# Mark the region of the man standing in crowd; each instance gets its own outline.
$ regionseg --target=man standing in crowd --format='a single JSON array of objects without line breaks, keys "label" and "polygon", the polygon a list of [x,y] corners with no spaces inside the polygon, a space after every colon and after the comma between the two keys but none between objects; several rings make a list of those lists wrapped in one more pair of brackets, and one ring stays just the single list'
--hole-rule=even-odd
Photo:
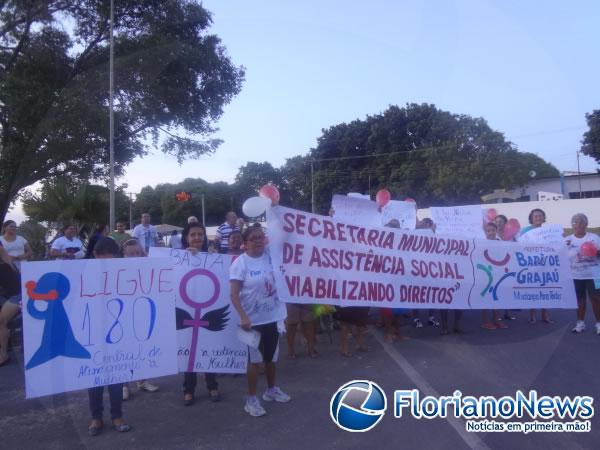
[{"label": "man standing in crowd", "polygon": [[236,212],[231,211],[226,214],[225,222],[219,226],[216,233],[216,237],[215,242],[218,247],[219,253],[227,254],[229,250],[229,235],[234,231],[241,231],[236,224],[237,218]]},{"label": "man standing in crowd", "polygon": [[125,231],[126,229],[126,225],[124,222],[120,221],[116,223],[116,231],[113,231],[108,235],[112,238],[118,243],[120,247],[122,246],[123,242],[124,242],[132,237]]},{"label": "man standing in crowd", "polygon": [[146,254],[147,255],[151,246],[156,246],[158,241],[158,234],[155,227],[150,224],[151,218],[149,213],[143,213],[141,216],[141,223],[135,227],[133,231],[133,235],[143,247]]}]

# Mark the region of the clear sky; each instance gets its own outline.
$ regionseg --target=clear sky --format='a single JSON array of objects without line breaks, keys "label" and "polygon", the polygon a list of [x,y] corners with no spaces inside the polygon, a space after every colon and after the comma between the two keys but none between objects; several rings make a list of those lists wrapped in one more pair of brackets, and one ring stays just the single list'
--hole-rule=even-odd
[{"label": "clear sky", "polygon": [[[225,110],[216,135],[225,141],[214,155],[186,162],[181,166],[158,152],[131,163],[120,183],[128,183],[130,191],[137,192],[145,185],[180,181],[187,177],[199,177],[209,181],[233,181],[239,167],[250,161],[269,161],[275,166],[283,165],[286,158],[305,153],[314,146],[323,128],[382,112],[390,105],[427,102],[447,111],[485,118],[493,129],[503,132],[520,150],[536,153],[562,170],[577,170],[576,152],[586,127],[585,113],[600,108],[600,62],[598,45],[600,41],[600,1],[551,1],[541,2],[468,0],[408,1],[373,0],[369,2],[330,0],[293,2],[284,0],[207,0],[202,3],[213,15],[213,32],[220,36],[235,64],[246,66],[246,79],[241,92]],[[591,158],[581,157],[582,171],[596,171],[597,165]]]}]

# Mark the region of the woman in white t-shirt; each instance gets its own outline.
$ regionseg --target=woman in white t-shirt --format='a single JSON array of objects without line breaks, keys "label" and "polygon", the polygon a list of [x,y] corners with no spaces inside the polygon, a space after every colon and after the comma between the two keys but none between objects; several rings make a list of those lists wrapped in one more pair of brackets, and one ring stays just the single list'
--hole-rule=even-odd
[{"label": "woman in white t-shirt", "polygon": [[12,220],[6,220],[2,227],[2,235],[0,239],[4,248],[10,257],[14,266],[20,271],[20,262],[26,260],[30,259],[33,254],[31,247],[26,240],[21,236],[17,235],[17,228],[16,223]]},{"label": "woman in white t-shirt", "polygon": [[[536,228],[540,228],[546,221],[546,214],[542,209],[536,208],[531,210],[528,217],[529,225],[520,230],[519,235],[517,239],[519,241],[524,241],[523,236],[532,230]],[[549,314],[547,309],[541,309],[542,321],[549,324],[554,322],[550,318]],[[534,324],[537,319],[536,309],[531,309],[529,323]]]},{"label": "woman in white t-shirt", "polygon": [[73,224],[68,224],[63,229],[63,236],[59,237],[51,244],[50,257],[54,259],[82,259],[85,255],[82,242],[76,237],[77,233],[77,228]]},{"label": "woman in white t-shirt", "polygon": [[275,385],[276,373],[276,363],[278,356],[279,329],[278,322],[283,321],[287,314],[285,305],[278,297],[275,286],[275,282],[271,258],[265,250],[265,234],[258,223],[244,230],[243,236],[245,252],[234,261],[230,269],[231,300],[240,317],[240,327],[247,332],[259,333],[260,337],[258,348],[248,346],[249,362],[247,371],[248,383],[248,395],[244,409],[252,416],[261,416],[267,413],[256,396],[259,365],[264,362],[268,388],[264,393],[262,397],[264,401],[288,402],[291,398]]},{"label": "woman in white t-shirt", "polygon": [[572,224],[573,234],[566,237],[565,242],[568,248],[572,277],[574,281],[577,300],[578,304],[577,315],[577,322],[572,331],[576,333],[582,333],[585,329],[586,298],[589,294],[596,320],[596,334],[600,335],[600,290],[596,288],[594,279],[600,277],[600,261],[598,257],[600,248],[600,237],[593,233],[587,232],[588,218],[583,214],[579,213],[574,215],[571,222]]}]

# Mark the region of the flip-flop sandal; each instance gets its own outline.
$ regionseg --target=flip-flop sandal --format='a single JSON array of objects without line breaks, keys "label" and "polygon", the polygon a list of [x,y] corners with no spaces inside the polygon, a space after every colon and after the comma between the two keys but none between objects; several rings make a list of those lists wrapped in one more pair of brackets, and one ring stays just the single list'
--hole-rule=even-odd
[{"label": "flip-flop sandal", "polygon": [[217,391],[214,391],[209,393],[210,401],[216,403],[216,402],[220,402],[222,399],[222,398],[221,394]]},{"label": "flip-flop sandal", "polygon": [[126,423],[122,423],[118,425],[114,424],[112,425],[113,429],[120,433],[132,431],[130,430],[132,429],[130,425]]},{"label": "flip-flop sandal", "polygon": [[103,428],[103,423],[102,425],[101,421],[99,425],[90,424],[90,425],[88,428],[88,435],[91,436],[96,436],[102,432]]}]

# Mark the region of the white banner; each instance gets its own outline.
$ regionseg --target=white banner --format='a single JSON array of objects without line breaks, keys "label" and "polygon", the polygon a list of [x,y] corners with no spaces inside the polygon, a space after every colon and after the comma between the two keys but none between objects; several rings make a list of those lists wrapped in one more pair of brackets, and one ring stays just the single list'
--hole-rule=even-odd
[{"label": "white banner", "polygon": [[568,256],[564,247],[556,248],[545,245],[522,245],[517,243],[463,238],[455,236],[426,235],[386,228],[371,228],[344,223],[330,218],[278,206],[267,210],[270,246],[278,293],[283,301],[301,303],[322,303],[346,306],[368,306],[394,308],[482,309],[527,308],[577,308]]},{"label": "white banner", "polygon": [[176,294],[177,340],[178,348],[177,352],[179,371],[187,372],[245,373],[248,358],[247,347],[238,339],[239,316],[230,303],[229,270],[233,257],[229,255],[201,253],[194,255],[185,250],[151,247],[149,257],[168,257],[175,276],[180,282]]},{"label": "white banner", "polygon": [[444,235],[460,236],[470,238],[485,238],[483,227],[485,211],[478,205],[467,205],[469,206],[446,207],[430,207],[431,218],[435,224],[436,228],[436,234]]},{"label": "white banner", "polygon": [[31,398],[68,391],[156,377],[177,373],[174,302],[174,292],[178,289],[167,259],[127,258],[22,263],[24,349],[26,397]]}]

